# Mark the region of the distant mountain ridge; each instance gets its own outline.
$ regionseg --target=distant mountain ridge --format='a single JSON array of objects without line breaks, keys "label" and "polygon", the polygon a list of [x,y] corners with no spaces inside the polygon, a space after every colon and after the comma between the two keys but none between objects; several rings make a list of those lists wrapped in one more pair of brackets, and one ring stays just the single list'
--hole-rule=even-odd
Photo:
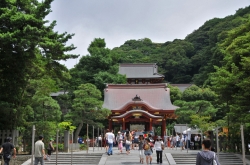
[{"label": "distant mountain ridge", "polygon": [[119,47],[112,49],[112,53],[118,53],[120,57],[119,63],[156,63],[159,67],[159,73],[165,75],[165,82],[178,83],[193,83],[198,85],[202,85],[207,81],[209,73],[214,72],[214,66],[221,66],[221,62],[223,58],[223,54],[219,50],[219,45],[227,39],[229,31],[238,27],[245,23],[249,22],[250,18],[250,6],[244,8],[238,9],[234,15],[231,15],[224,18],[214,18],[205,22],[199,29],[195,30],[183,40],[177,39],[163,43],[154,43],[148,38],[137,40],[129,40]]}]

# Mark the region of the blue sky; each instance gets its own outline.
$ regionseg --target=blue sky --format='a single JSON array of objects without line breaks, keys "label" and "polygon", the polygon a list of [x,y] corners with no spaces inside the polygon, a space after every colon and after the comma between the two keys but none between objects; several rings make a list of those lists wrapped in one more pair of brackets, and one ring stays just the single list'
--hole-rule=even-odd
[{"label": "blue sky", "polygon": [[[55,30],[61,33],[66,32],[76,34],[67,44],[73,44],[78,48],[70,53],[84,55],[88,54],[87,49],[89,45],[94,38],[104,38],[108,48],[118,47],[128,40],[135,39],[150,38],[153,42],[162,43],[176,39],[184,39],[189,34],[203,25],[206,21],[216,17],[217,18],[223,18],[236,12],[239,8],[243,8],[250,5],[250,0],[155,0],[84,0],[55,0],[52,4],[52,12],[45,18],[50,21],[57,20],[57,25]],[[72,68],[77,63],[79,59],[74,59],[63,62],[68,68]]]}]

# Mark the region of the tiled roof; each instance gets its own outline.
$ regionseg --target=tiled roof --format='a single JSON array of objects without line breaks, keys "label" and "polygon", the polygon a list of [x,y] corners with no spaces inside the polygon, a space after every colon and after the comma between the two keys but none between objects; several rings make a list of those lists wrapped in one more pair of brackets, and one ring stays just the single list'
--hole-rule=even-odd
[{"label": "tiled roof", "polygon": [[186,89],[193,85],[194,84],[171,84],[171,85],[179,88],[181,92],[185,91]]},{"label": "tiled roof", "polygon": [[108,86],[104,91],[104,102],[103,107],[112,110],[119,110],[123,108],[125,106],[130,103],[135,103],[132,100],[136,95],[142,99],[141,101],[136,101],[139,103],[144,104],[148,106],[152,109],[163,110],[174,110],[178,108],[177,106],[172,105],[171,101],[170,100],[170,89],[166,88],[166,84],[122,84],[116,85],[112,84],[108,84]]},{"label": "tiled roof", "polygon": [[164,76],[158,73],[158,66],[154,63],[145,63],[143,64],[120,64],[119,69],[119,73],[124,75],[125,74],[127,78],[160,78],[164,77]]},{"label": "tiled roof", "polygon": [[49,95],[52,96],[52,97],[61,95],[69,93],[66,91],[58,91],[60,92],[52,93]]}]

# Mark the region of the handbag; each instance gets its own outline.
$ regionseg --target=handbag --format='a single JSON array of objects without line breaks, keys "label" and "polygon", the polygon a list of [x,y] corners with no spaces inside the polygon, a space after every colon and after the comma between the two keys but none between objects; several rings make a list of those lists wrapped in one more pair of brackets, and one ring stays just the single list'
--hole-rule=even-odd
[{"label": "handbag", "polygon": [[163,143],[161,146],[162,151],[163,150],[164,150],[165,147]]},{"label": "handbag", "polygon": [[213,164],[213,165],[217,165],[217,163],[215,159],[215,154],[214,152]]},{"label": "handbag", "polygon": [[126,144],[129,145],[131,144],[131,141],[127,140],[126,139]]}]

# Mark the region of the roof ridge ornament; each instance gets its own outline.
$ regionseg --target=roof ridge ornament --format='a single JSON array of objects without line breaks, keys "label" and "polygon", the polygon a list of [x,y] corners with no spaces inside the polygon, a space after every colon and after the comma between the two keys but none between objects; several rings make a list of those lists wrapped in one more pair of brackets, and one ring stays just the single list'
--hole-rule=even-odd
[{"label": "roof ridge ornament", "polygon": [[136,96],[133,98],[131,99],[134,101],[142,101],[142,100],[139,95],[138,97],[136,93]]}]

